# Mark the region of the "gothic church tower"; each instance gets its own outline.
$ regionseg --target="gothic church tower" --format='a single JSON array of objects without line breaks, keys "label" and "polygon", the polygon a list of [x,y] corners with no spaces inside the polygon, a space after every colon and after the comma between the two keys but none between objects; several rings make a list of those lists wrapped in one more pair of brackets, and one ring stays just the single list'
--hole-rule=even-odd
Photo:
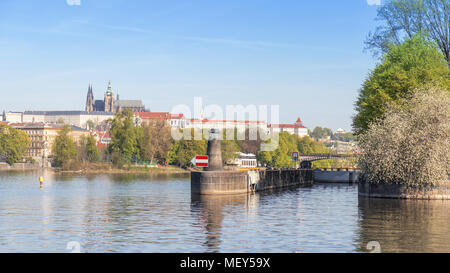
[{"label": "gothic church tower", "polygon": [[88,90],[86,101],[86,106],[85,111],[89,112],[93,112],[94,110],[94,98],[93,94],[92,87],[93,86],[89,85]]},{"label": "gothic church tower", "polygon": [[114,103],[114,96],[112,90],[110,81],[109,80],[108,87],[108,88],[105,94],[104,99],[104,107],[105,107],[104,111],[107,112],[115,112]]}]

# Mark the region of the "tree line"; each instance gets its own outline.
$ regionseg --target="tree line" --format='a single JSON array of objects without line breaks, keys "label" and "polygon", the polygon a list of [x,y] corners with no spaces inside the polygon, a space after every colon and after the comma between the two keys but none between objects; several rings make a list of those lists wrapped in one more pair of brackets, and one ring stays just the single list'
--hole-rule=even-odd
[{"label": "tree line", "polygon": [[[193,137],[190,139],[185,138],[175,141],[172,137],[171,132],[171,128],[165,120],[157,120],[151,121],[142,125],[135,125],[133,114],[129,110],[125,110],[117,114],[111,122],[111,126],[110,130],[111,140],[108,150],[112,157],[112,162],[119,167],[128,164],[140,162],[166,164],[170,164],[185,168],[192,166],[191,162],[192,158],[198,155],[206,154],[207,146],[207,140],[209,137],[207,130],[198,132],[194,129],[184,129],[191,130],[190,136],[198,135],[202,136],[198,140]],[[242,151],[247,152],[256,152],[256,146],[263,141],[259,140],[227,140],[225,136],[227,131],[223,131],[222,152],[224,164],[236,158],[238,152]]]},{"label": "tree line", "polygon": [[[267,167],[276,169],[281,168],[288,168],[293,167],[297,164],[291,160],[293,152],[297,152],[301,154],[326,154],[335,153],[332,149],[328,148],[322,143],[314,140],[307,136],[301,137],[297,135],[284,132],[278,135],[279,142],[277,148],[272,151],[260,151],[258,154],[258,161]],[[343,162],[346,160],[334,159],[330,159],[313,162],[313,168],[347,167],[353,167],[354,163],[352,162]],[[266,142],[269,143],[271,139]]]},{"label": "tree line", "polygon": [[[201,135],[200,139],[188,139],[184,138],[175,141],[171,135],[171,128],[165,120],[155,120],[138,126],[132,112],[127,109],[117,113],[113,119],[109,121],[109,131],[111,138],[110,144],[104,149],[97,148],[95,137],[91,135],[83,136],[77,141],[72,138],[70,126],[64,125],[54,140],[52,150],[53,166],[65,169],[78,169],[82,167],[81,163],[110,162],[116,167],[120,168],[137,164],[141,165],[158,164],[164,165],[169,164],[185,168],[192,167],[191,161],[194,156],[206,154],[209,130],[199,131],[191,128],[190,136]],[[264,141],[259,131],[255,140],[249,140],[250,132],[249,128],[244,132],[245,138],[238,141],[238,129],[233,129],[234,136],[232,140],[227,140],[227,130],[222,130],[222,155],[224,164],[231,163],[238,156],[239,152],[256,154],[261,163],[269,167],[280,168],[292,166],[291,158],[292,152],[309,153],[331,153],[330,149],[323,144],[308,137],[301,137],[284,133],[280,134],[278,148],[271,152],[261,152],[261,144],[268,143],[271,139]],[[2,126],[0,130],[0,138],[2,145],[0,149],[0,154],[8,156],[8,161],[12,164],[22,159],[29,146],[29,138],[25,132],[11,127]]]},{"label": "tree line", "polygon": [[26,133],[21,130],[12,127],[7,125],[0,125],[0,157],[3,157],[6,162],[10,165],[12,165],[22,160],[26,154],[28,148],[30,144],[30,138]]},{"label": "tree line", "polygon": [[308,130],[308,135],[312,138],[316,140],[330,138],[328,139],[346,142],[351,142],[356,140],[356,138],[353,133],[349,132],[342,133],[342,134],[338,133],[334,133],[331,129],[326,127],[316,126],[313,130],[313,131]]}]

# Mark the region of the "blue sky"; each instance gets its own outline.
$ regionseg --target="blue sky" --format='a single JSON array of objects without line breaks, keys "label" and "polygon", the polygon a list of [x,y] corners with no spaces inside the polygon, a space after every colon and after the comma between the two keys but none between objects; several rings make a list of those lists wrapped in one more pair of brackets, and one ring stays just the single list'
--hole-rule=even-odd
[{"label": "blue sky", "polygon": [[299,115],[307,127],[322,126],[350,130],[354,102],[361,84],[377,60],[363,50],[365,37],[375,26],[376,6],[367,4],[367,0],[244,0],[210,1],[88,0],[80,0],[80,5],[68,5],[66,0],[0,0],[0,111],[84,109],[85,100],[88,84],[92,82],[95,98],[101,99],[110,79],[114,90],[119,92],[121,99],[142,99],[145,105],[153,111],[170,111],[177,103],[193,106],[194,96],[202,97],[204,104],[280,105],[280,122],[293,123]]}]

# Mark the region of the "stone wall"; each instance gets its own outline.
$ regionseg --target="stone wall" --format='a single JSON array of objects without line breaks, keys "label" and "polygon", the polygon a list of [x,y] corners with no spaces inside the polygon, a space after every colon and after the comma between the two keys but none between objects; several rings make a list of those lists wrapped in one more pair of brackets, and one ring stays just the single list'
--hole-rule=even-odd
[{"label": "stone wall", "polygon": [[191,172],[191,193],[198,195],[225,194],[241,194],[256,191],[260,191],[298,186],[308,186],[313,184],[313,172],[309,169],[293,169],[291,170],[268,170],[248,172],[242,171],[211,171]]},{"label": "stone wall", "polygon": [[311,169],[291,169],[286,170],[267,170],[259,171],[260,180],[256,184],[256,191],[262,191],[266,190],[284,188],[296,186],[308,186],[313,184],[313,173]]},{"label": "stone wall", "polygon": [[191,172],[191,193],[194,194],[210,195],[211,194],[240,194],[248,192],[248,177],[247,172],[237,171],[200,171],[198,172]]},{"label": "stone wall", "polygon": [[43,167],[39,164],[37,163],[31,164],[33,163],[17,163],[12,166],[4,162],[0,162],[0,171],[3,170],[33,170],[40,169]]},{"label": "stone wall", "polygon": [[361,178],[358,184],[358,192],[360,196],[368,197],[381,198],[409,199],[439,200],[450,199],[450,180],[443,184],[438,186],[432,187],[412,188],[405,185],[397,184],[373,183],[367,182],[365,179]]}]

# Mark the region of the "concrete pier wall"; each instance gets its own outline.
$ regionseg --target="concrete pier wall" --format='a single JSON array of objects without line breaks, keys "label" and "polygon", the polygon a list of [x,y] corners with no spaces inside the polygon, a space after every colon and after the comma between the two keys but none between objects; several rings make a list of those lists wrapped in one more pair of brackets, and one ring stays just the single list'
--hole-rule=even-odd
[{"label": "concrete pier wall", "polygon": [[313,174],[311,169],[297,169],[295,170],[275,170],[253,171],[248,172],[244,171],[211,171],[191,172],[191,193],[198,195],[227,194],[241,194],[250,192],[259,191],[297,186],[308,186],[313,184]]},{"label": "concrete pier wall", "polygon": [[314,170],[313,172],[314,176],[314,180],[315,182],[324,183],[328,182],[329,183],[357,183],[360,172],[361,171],[353,170],[345,171],[347,170],[332,171]]},{"label": "concrete pier wall", "polygon": [[308,186],[313,184],[313,174],[311,169],[293,169],[291,170],[269,170],[259,171],[259,175],[260,177],[258,183],[256,183],[256,191],[262,191],[271,189],[275,189],[291,187],[296,186]]},{"label": "concrete pier wall", "polygon": [[248,177],[247,172],[237,171],[200,171],[196,172],[191,172],[191,193],[198,195],[226,194],[240,194],[248,192]]}]

